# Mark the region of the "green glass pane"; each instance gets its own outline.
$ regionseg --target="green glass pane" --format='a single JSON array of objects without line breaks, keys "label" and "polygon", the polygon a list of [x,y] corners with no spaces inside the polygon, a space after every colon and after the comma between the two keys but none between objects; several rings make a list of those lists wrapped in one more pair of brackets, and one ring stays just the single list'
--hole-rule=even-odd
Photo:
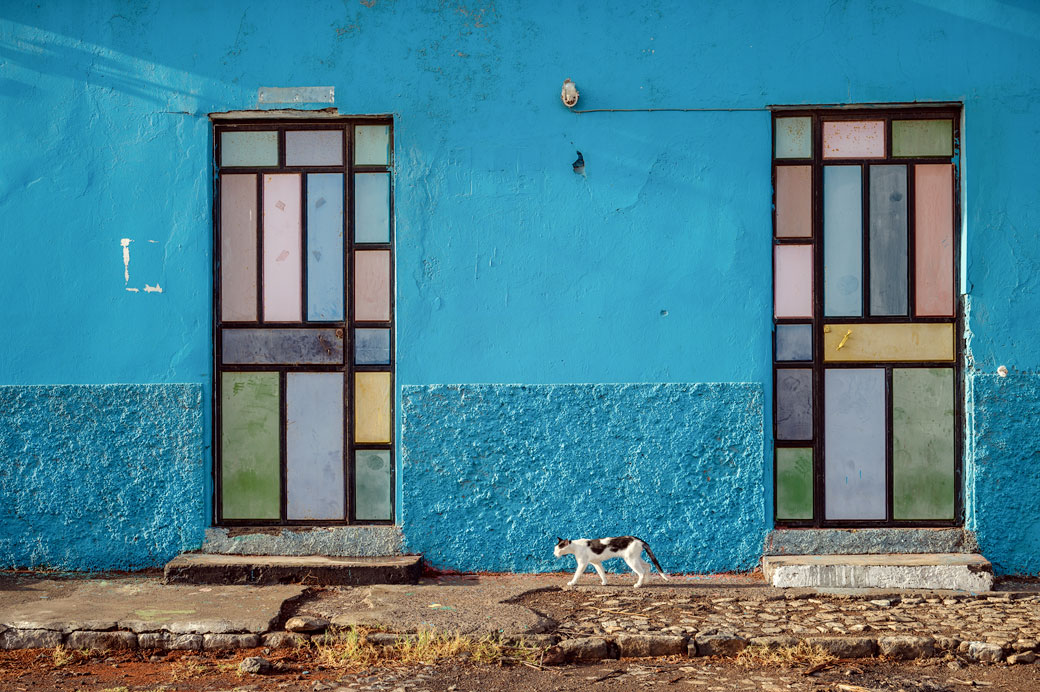
[{"label": "green glass pane", "polygon": [[279,460],[280,438],[280,398],[278,372],[254,372],[250,373],[223,373],[221,379],[221,456],[222,510],[224,519],[278,519],[280,515],[280,467]]},{"label": "green glass pane", "polygon": [[954,516],[954,371],[950,368],[898,368],[893,370],[892,382],[893,458],[893,517],[898,520],[952,520]]},{"label": "green glass pane", "polygon": [[383,125],[374,126],[355,126],[354,163],[358,165],[388,165],[389,159],[389,126]]},{"label": "green glass pane", "polygon": [[390,452],[386,450],[356,450],[355,474],[355,518],[360,521],[385,520],[392,520],[391,505],[391,465]]},{"label": "green glass pane", "polygon": [[893,156],[902,157],[952,156],[952,120],[895,120],[892,124],[892,140]]},{"label": "green glass pane", "polygon": [[780,520],[813,519],[813,469],[811,448],[776,448],[776,517]]},{"label": "green glass pane", "polygon": [[775,158],[810,158],[812,154],[812,144],[811,140],[812,122],[811,117],[792,117],[788,118],[777,118],[775,122]]},{"label": "green glass pane", "polygon": [[245,166],[268,167],[278,165],[278,133],[273,131],[247,131],[243,132],[221,132],[220,166]]}]

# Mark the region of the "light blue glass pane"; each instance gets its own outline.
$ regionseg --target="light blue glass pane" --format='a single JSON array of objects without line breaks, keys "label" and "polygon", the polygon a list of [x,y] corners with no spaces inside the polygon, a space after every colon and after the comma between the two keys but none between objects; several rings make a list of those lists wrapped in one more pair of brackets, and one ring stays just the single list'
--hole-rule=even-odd
[{"label": "light blue glass pane", "polygon": [[812,121],[811,117],[776,118],[775,142],[776,158],[809,158],[812,154]]},{"label": "light blue glass pane", "polygon": [[861,168],[857,166],[824,166],[824,316],[862,316],[862,201]]},{"label": "light blue glass pane", "polygon": [[314,321],[340,321],[344,319],[343,274],[344,261],[343,248],[343,178],[341,174],[309,174],[307,178],[307,319]]},{"label": "light blue glass pane", "polygon": [[354,161],[356,165],[388,165],[389,157],[389,126],[383,125],[374,126],[355,126]]},{"label": "light blue glass pane", "polygon": [[355,364],[390,364],[390,331],[386,329],[355,329]]},{"label": "light blue glass pane", "polygon": [[339,130],[328,130],[326,131],[287,131],[285,135],[286,157],[286,166],[337,166],[342,165],[343,155],[343,132]]},{"label": "light blue glass pane", "polygon": [[885,471],[886,438],[885,427],[885,373],[882,368],[868,369],[829,369],[825,371],[824,420],[825,442],[825,515],[827,519],[884,519],[886,514]]},{"label": "light blue glass pane", "polygon": [[360,173],[355,175],[354,191],[355,203],[355,243],[386,243],[390,242],[389,216],[390,181],[388,173]]},{"label": "light blue glass pane", "polygon": [[344,439],[343,373],[287,373],[286,378],[286,442],[287,518],[291,520],[345,519],[345,496],[343,455]]},{"label": "light blue glass pane", "polygon": [[360,521],[371,520],[389,520],[393,518],[391,512],[391,475],[390,452],[386,450],[356,450],[355,480],[355,518]]},{"label": "light blue glass pane", "polygon": [[776,361],[810,361],[812,357],[812,325],[777,325],[775,329],[776,349]]},{"label": "light blue glass pane", "polygon": [[249,131],[245,132],[221,132],[221,166],[248,166],[265,167],[278,165],[278,136],[276,131]]},{"label": "light blue glass pane", "polygon": [[908,311],[907,242],[907,167],[900,165],[870,166],[870,232],[869,245],[870,269],[870,315],[906,315]]}]

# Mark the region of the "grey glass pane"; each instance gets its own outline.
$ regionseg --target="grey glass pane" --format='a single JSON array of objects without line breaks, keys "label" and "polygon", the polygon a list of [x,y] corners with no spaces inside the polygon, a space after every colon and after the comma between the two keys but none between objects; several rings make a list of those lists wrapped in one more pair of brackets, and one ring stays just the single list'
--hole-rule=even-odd
[{"label": "grey glass pane", "polygon": [[360,521],[369,520],[392,520],[391,505],[391,473],[390,452],[386,450],[356,450],[355,479],[355,518]]},{"label": "grey glass pane", "polygon": [[331,329],[225,329],[221,331],[223,364],[337,364],[343,362],[343,339],[341,330]]},{"label": "grey glass pane", "polygon": [[870,166],[870,231],[869,246],[870,268],[870,314],[875,315],[906,315],[908,307],[907,275],[907,168],[903,165]]},{"label": "grey glass pane", "polygon": [[812,386],[812,371],[808,369],[778,369],[776,373],[776,438],[782,440],[808,440],[812,438],[813,432]]},{"label": "grey glass pane", "polygon": [[355,126],[354,163],[360,165],[387,165],[389,160],[389,127],[385,125],[377,125],[373,126]]},{"label": "grey glass pane", "polygon": [[355,329],[355,364],[390,364],[390,331],[386,329]]},{"label": "grey glass pane", "polygon": [[862,195],[860,166],[824,166],[824,316],[862,316]]},{"label": "grey glass pane", "polygon": [[343,132],[336,130],[326,131],[289,131],[285,132],[286,166],[338,166],[343,164]]},{"label": "grey glass pane", "polygon": [[276,131],[246,131],[242,132],[221,132],[221,166],[250,166],[265,167],[278,165],[278,136]]},{"label": "grey glass pane", "polygon": [[785,325],[776,325],[775,331],[776,347],[776,361],[810,361],[812,357],[812,325]]},{"label": "grey glass pane", "polygon": [[295,520],[345,519],[345,512],[343,446],[344,440],[343,373],[291,373],[286,374],[286,445],[287,519]]},{"label": "grey glass pane", "polygon": [[825,518],[830,519],[884,519],[886,514],[885,482],[885,374],[882,368],[868,369],[829,369],[825,371],[824,433],[825,437]]}]

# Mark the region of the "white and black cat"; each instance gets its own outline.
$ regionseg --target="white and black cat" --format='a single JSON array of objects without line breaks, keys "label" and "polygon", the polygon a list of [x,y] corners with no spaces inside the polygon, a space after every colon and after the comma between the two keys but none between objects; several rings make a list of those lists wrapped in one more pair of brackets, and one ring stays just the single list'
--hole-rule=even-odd
[{"label": "white and black cat", "polygon": [[603,585],[607,584],[605,572],[601,564],[605,560],[622,557],[639,577],[633,587],[639,588],[651,570],[649,564],[642,559],[642,553],[644,549],[664,580],[668,579],[649,546],[645,541],[633,536],[623,536],[613,538],[568,540],[558,537],[558,541],[554,549],[554,554],[557,558],[567,554],[573,554],[577,561],[577,568],[574,576],[567,585],[574,585],[590,563],[595,567]]}]

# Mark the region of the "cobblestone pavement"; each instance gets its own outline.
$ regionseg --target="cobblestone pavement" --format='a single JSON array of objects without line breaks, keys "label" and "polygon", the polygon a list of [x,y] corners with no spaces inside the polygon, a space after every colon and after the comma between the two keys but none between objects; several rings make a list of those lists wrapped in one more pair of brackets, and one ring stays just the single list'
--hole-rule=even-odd
[{"label": "cobblestone pavement", "polygon": [[569,637],[631,633],[656,633],[688,635],[713,629],[733,631],[747,637],[789,635],[800,636],[838,636],[945,635],[960,639],[1006,644],[1022,641],[1040,640],[1040,593],[1017,593],[976,596],[968,594],[869,597],[792,594],[745,599],[734,597],[701,598],[660,588],[637,592],[610,589],[599,592],[586,587],[573,590],[542,590],[523,595],[518,601],[558,622],[558,634]]}]

